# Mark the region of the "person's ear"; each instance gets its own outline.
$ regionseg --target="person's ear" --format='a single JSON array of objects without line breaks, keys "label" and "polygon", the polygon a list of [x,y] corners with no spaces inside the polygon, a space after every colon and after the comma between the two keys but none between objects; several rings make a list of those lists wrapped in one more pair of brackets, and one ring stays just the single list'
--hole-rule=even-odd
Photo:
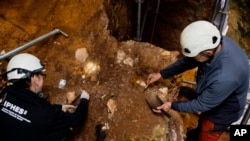
[{"label": "person's ear", "polygon": [[30,82],[30,88],[29,88],[32,92],[37,93],[42,90],[41,89],[40,86],[41,88],[40,80],[38,79],[40,79],[38,75],[33,75],[32,77],[31,75]]},{"label": "person's ear", "polygon": [[31,84],[34,85],[35,84],[36,85],[38,81],[38,79],[39,79],[37,75],[32,75],[34,76],[31,76],[30,80],[31,78]]},{"label": "person's ear", "polygon": [[204,53],[209,56],[215,55],[213,54],[215,53],[211,50],[206,50]]}]

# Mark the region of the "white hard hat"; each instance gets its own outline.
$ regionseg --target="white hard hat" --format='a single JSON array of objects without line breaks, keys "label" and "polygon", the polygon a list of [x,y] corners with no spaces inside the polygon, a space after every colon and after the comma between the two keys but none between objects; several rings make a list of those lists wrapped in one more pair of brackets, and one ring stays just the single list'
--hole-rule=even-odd
[{"label": "white hard hat", "polygon": [[32,74],[40,72],[45,70],[43,65],[41,64],[39,59],[33,55],[26,53],[22,53],[12,57],[7,66],[7,77],[9,81],[12,80],[16,80],[20,79],[29,78]]},{"label": "white hard hat", "polygon": [[204,21],[200,20],[202,21],[197,21],[192,23],[185,27],[181,34],[180,39],[180,43],[182,48],[182,52],[185,56],[189,57],[193,57],[205,50],[216,48],[220,43],[221,37],[221,35],[217,27],[211,23],[207,21]]}]

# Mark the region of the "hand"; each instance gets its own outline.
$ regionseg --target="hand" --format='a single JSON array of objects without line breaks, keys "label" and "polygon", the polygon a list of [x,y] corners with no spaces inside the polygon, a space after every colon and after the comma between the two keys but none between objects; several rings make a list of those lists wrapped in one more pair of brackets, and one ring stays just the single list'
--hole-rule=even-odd
[{"label": "hand", "polygon": [[70,112],[71,113],[75,111],[76,107],[77,106],[71,105],[62,105],[62,111],[66,112]]},{"label": "hand", "polygon": [[148,85],[154,82],[159,80],[161,78],[161,74],[159,73],[152,73],[148,75],[147,80],[147,85]]},{"label": "hand", "polygon": [[83,90],[80,96],[81,100],[83,98],[89,100],[89,94],[84,90]]},{"label": "hand", "polygon": [[166,102],[160,106],[156,107],[156,109],[151,109],[156,113],[162,113],[162,110],[164,112],[168,112],[171,108],[172,102]]}]

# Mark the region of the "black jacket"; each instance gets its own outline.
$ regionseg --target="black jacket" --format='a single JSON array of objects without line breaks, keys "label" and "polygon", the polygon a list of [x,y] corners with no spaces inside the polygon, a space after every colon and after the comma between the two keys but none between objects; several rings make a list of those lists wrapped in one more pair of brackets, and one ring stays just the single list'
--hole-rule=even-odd
[{"label": "black jacket", "polygon": [[1,94],[2,100],[0,106],[0,140],[7,141],[50,141],[51,133],[55,131],[65,129],[67,130],[71,127],[76,127],[81,125],[86,117],[88,112],[88,99],[81,99],[79,105],[74,113],[66,113],[61,110],[61,105],[52,105],[45,99],[40,97],[36,94],[26,89],[22,88],[17,88],[13,86],[8,86],[3,90]]}]

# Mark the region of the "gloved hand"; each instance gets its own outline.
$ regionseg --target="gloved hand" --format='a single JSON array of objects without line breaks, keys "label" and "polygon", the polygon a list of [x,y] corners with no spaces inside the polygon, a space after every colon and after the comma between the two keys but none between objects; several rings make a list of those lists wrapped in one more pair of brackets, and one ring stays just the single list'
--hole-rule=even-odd
[{"label": "gloved hand", "polygon": [[89,100],[89,94],[84,90],[82,90],[82,92],[80,96],[80,99],[84,98],[85,99]]},{"label": "gloved hand", "polygon": [[62,111],[67,112],[73,113],[75,111],[76,107],[77,106],[71,105],[62,105]]}]

